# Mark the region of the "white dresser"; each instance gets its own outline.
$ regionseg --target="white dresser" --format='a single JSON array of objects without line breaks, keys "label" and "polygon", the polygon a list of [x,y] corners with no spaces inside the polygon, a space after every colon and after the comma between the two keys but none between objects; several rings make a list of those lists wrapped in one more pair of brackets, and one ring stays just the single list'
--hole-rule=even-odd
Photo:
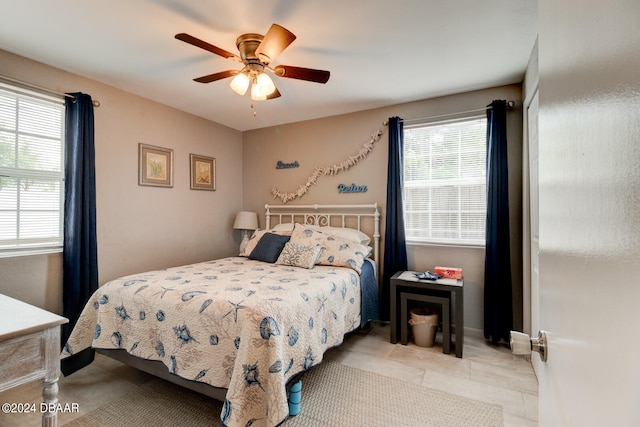
[{"label": "white dresser", "polygon": [[43,396],[44,400],[42,422],[42,426],[51,427],[57,427],[57,413],[55,409],[58,399],[58,381],[60,373],[60,325],[67,323],[68,319],[57,315],[4,295],[0,294],[0,362],[0,392],[36,380],[43,380]]}]

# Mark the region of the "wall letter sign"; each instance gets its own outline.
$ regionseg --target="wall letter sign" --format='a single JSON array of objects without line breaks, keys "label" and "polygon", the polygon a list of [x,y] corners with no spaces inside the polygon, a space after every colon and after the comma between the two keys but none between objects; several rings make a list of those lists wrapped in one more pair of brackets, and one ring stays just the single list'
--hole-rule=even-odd
[{"label": "wall letter sign", "polygon": [[368,190],[367,186],[358,186],[352,183],[350,186],[342,184],[338,185],[339,194],[340,193],[363,193],[367,191]]},{"label": "wall letter sign", "polygon": [[276,169],[283,169],[294,168],[298,168],[300,165],[298,161],[295,161],[291,163],[285,163],[281,161],[278,161],[276,167]]}]

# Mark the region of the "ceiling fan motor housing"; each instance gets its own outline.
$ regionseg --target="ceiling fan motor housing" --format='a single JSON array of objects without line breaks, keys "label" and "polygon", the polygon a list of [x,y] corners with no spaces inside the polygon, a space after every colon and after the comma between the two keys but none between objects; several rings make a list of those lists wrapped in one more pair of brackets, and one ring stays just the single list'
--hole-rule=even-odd
[{"label": "ceiling fan motor housing", "polygon": [[261,43],[264,38],[261,34],[249,33],[248,34],[244,34],[238,37],[236,41],[236,45],[239,51],[241,58],[245,64],[249,61],[259,61],[259,58],[256,56],[255,51]]}]

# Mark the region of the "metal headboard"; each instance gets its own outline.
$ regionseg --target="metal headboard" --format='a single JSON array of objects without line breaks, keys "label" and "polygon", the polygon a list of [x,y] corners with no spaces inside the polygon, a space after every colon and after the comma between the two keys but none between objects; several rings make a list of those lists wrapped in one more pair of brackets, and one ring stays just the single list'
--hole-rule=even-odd
[{"label": "metal headboard", "polygon": [[265,204],[266,229],[281,223],[292,223],[297,222],[305,224],[323,226],[330,226],[356,229],[369,235],[373,244],[373,258],[376,264],[377,273],[381,271],[381,262],[379,258],[380,248],[380,212],[378,204],[338,205],[273,205]]}]

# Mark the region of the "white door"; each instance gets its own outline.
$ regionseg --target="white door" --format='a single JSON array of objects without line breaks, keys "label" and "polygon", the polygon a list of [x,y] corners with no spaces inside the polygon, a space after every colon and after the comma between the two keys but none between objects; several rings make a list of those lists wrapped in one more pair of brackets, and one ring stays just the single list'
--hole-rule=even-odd
[{"label": "white door", "polygon": [[565,1],[539,0],[539,254],[539,327],[548,331],[548,361],[539,365],[539,426],[640,426],[640,207],[640,42],[640,0],[613,0],[605,5],[601,0]]}]

